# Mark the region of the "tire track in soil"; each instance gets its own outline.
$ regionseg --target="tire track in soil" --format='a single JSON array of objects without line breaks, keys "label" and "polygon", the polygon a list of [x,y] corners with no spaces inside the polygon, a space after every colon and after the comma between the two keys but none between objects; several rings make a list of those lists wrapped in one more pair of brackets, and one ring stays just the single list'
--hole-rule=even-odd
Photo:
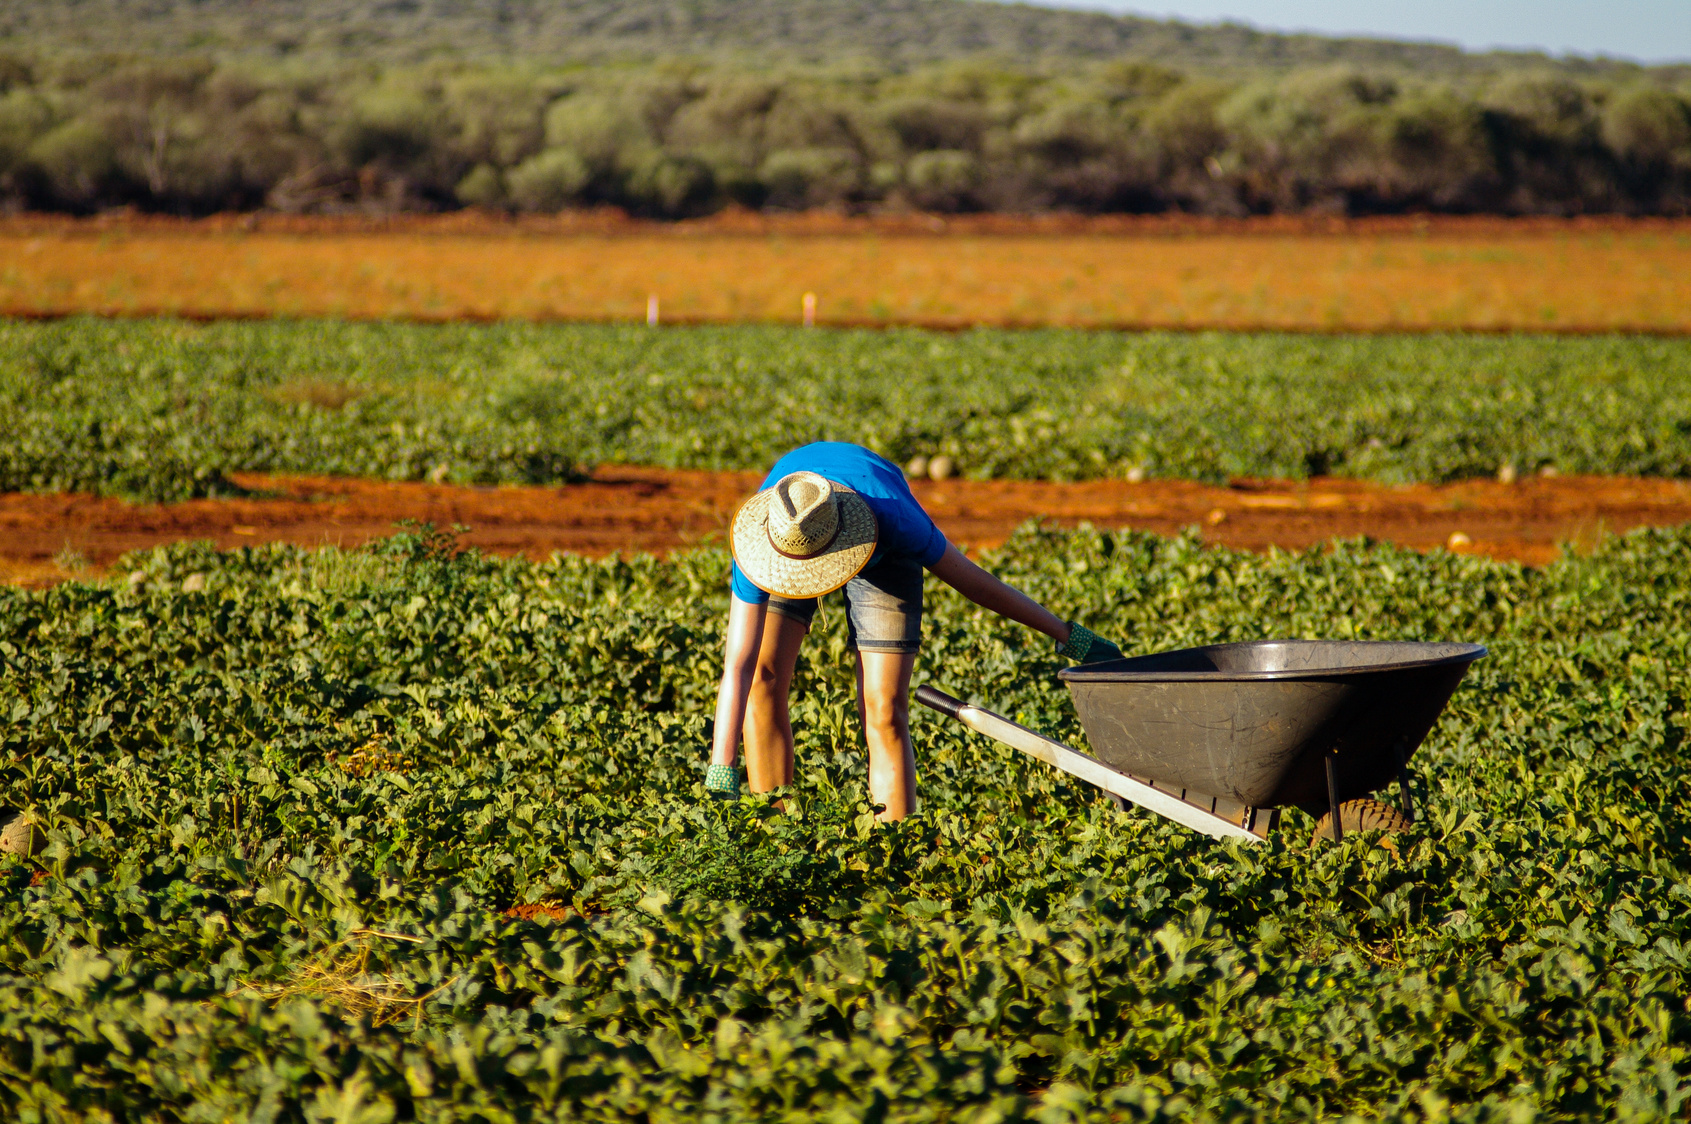
[{"label": "tire track in soil", "polygon": [[[327,477],[236,474],[236,482],[263,495],[150,506],[83,494],[0,493],[0,582],[42,587],[75,576],[101,577],[124,552],[173,541],[207,539],[226,549],[272,541],[350,547],[393,533],[401,519],[468,527],[462,542],[494,553],[543,559],[553,552],[658,552],[724,542],[723,532],[738,503],[760,482],[759,474],[603,466],[585,483],[547,487],[479,487]],[[1691,522],[1691,481],[1608,477],[1536,477],[1509,484],[1488,480],[1395,486],[1332,477],[1307,481],[1239,480],[1224,488],[1180,480],[1050,482],[945,480],[914,482],[914,492],[950,538],[973,547],[997,546],[1028,518],[1172,534],[1195,524],[1206,541],[1241,549],[1301,548],[1339,536],[1365,535],[1422,550],[1443,547],[1538,565],[1556,558],[1564,542],[1585,548],[1606,532]]]}]

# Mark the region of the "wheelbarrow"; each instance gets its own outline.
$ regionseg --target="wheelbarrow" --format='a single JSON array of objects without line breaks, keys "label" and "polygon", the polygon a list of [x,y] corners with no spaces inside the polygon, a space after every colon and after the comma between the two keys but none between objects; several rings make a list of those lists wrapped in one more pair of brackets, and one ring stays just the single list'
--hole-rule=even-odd
[{"label": "wheelbarrow", "polygon": [[[1211,837],[1259,842],[1267,838],[1283,807],[1297,806],[1321,818],[1316,836],[1341,840],[1346,826],[1400,828],[1415,820],[1409,763],[1468,669],[1488,651],[1478,644],[1374,641],[1269,640],[1213,645],[1084,665],[1058,673],[1068,686],[1093,754],[1085,754],[1001,716],[925,685],[916,690],[916,700],[982,734],[1100,787],[1123,809],[1130,802]],[[1401,809],[1366,798],[1395,781]]]}]

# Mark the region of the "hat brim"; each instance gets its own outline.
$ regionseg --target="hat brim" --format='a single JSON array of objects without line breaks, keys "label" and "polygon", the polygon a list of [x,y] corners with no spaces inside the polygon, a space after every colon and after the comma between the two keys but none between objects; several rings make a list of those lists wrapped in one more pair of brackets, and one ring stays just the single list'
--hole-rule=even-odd
[{"label": "hat brim", "polygon": [[812,557],[792,558],[779,552],[769,540],[766,525],[768,509],[776,494],[772,487],[750,496],[736,513],[729,537],[732,553],[742,572],[755,586],[771,594],[792,599],[814,598],[841,588],[870,561],[878,540],[878,525],[872,510],[859,494],[843,485],[831,482],[839,505],[840,529],[830,546]]}]

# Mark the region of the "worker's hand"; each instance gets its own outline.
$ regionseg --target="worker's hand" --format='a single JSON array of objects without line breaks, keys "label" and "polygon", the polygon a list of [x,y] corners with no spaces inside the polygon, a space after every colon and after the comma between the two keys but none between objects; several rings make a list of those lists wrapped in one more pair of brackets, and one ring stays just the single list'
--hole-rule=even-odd
[{"label": "worker's hand", "polygon": [[731,765],[711,764],[707,770],[705,781],[705,789],[715,798],[721,800],[736,800],[740,794],[740,777],[738,769]]},{"label": "worker's hand", "polygon": [[1123,654],[1114,644],[1100,637],[1084,626],[1069,621],[1070,635],[1066,642],[1057,646],[1058,654],[1069,657],[1082,665],[1123,658]]}]

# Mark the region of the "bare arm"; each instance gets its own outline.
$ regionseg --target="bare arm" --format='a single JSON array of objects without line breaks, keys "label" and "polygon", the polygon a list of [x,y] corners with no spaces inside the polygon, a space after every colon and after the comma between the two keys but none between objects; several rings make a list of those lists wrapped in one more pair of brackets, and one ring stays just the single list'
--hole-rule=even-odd
[{"label": "bare arm", "polygon": [[948,543],[945,554],[929,568],[938,577],[971,601],[995,613],[1023,624],[1053,638],[1059,644],[1067,642],[1071,630],[1067,623],[1024,593],[989,573],[964,556],[955,545]]},{"label": "bare arm", "polygon": [[747,702],[762,640],[766,611],[764,605],[752,605],[731,596],[724,659],[724,670],[720,681],[715,720],[711,764],[733,766],[743,734]]}]

